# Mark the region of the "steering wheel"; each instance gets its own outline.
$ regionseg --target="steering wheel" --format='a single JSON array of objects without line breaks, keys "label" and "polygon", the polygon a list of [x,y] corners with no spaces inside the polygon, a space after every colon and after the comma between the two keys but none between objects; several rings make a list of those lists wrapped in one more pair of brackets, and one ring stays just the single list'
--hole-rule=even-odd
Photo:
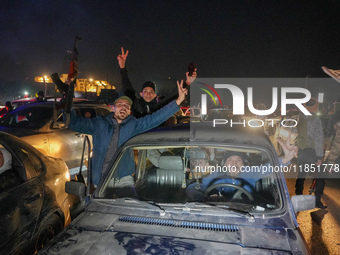
[{"label": "steering wheel", "polygon": [[219,184],[214,184],[207,188],[204,193],[203,197],[208,197],[208,194],[213,190],[220,187],[229,187],[237,189],[237,191],[233,196],[231,200],[239,200],[243,199],[241,194],[245,194],[248,198],[250,201],[254,201],[254,196],[253,198],[252,194],[242,187],[234,184],[225,183],[221,183]]}]

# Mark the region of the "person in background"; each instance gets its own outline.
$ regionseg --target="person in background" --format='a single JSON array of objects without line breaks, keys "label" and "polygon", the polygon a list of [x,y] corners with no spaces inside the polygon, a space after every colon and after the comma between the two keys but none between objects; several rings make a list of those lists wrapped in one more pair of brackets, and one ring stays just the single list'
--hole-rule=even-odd
[{"label": "person in background", "polygon": [[1,109],[0,114],[0,118],[1,118],[7,114],[8,113],[12,111],[13,109],[13,107],[10,101],[7,101],[5,104],[5,108]]},{"label": "person in background", "polygon": [[89,112],[85,112],[84,117],[89,118],[91,118],[91,113]]},{"label": "person in background", "polygon": [[[324,134],[322,128],[322,123],[320,119],[316,114],[318,110],[319,106],[318,99],[312,98],[303,106],[313,115],[305,115],[300,112],[298,126],[297,124],[298,135],[296,139],[296,144],[298,148],[298,164],[302,166],[302,170],[307,166],[316,165],[318,166],[322,164],[322,160],[324,153],[323,149],[324,145]],[[315,188],[316,203],[316,207],[323,209],[327,208],[327,206],[321,202],[321,196],[323,192],[325,184],[325,179],[318,179]],[[295,191],[296,195],[302,195],[303,193],[305,177],[307,172],[306,171],[299,171],[297,177],[295,187]]]},{"label": "person in background", "polygon": [[36,102],[45,102],[46,100],[45,101],[45,96],[43,91],[39,91],[37,95],[38,95],[36,99]]},{"label": "person in background", "polygon": [[[124,95],[129,97],[133,102],[132,114],[137,118],[143,117],[154,112],[158,110],[170,102],[178,97],[178,93],[177,88],[174,87],[168,95],[159,102],[157,101],[156,86],[153,82],[149,81],[144,82],[141,90],[139,94],[140,98],[137,97],[135,89],[133,88],[128,76],[125,64],[129,51],[124,51],[123,47],[121,47],[121,53],[117,57],[118,63],[120,68],[120,72],[122,81],[122,88]],[[187,71],[186,76],[186,80],[182,88],[187,88],[195,79],[197,75],[196,70],[190,78]]]}]

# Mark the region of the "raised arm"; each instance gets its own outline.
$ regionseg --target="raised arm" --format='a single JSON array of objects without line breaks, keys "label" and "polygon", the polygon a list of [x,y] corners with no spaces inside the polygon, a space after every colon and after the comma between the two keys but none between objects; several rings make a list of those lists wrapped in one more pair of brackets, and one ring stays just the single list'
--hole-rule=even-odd
[{"label": "raised arm", "polygon": [[[178,97],[178,89],[177,89],[174,87],[168,94],[160,103],[159,106],[162,107],[169,103],[170,102]],[[186,81],[184,82],[182,87],[186,89],[188,89],[189,85],[193,83],[195,80],[197,76],[197,68],[195,68],[195,71],[194,71],[192,76],[189,76],[189,72],[186,72]]]},{"label": "raised arm", "polygon": [[125,65],[127,57],[129,52],[128,50],[125,52],[123,47],[121,47],[121,55],[120,53],[117,57],[118,63],[120,67],[120,71],[122,83],[122,88],[124,95],[128,96],[132,101],[135,101],[136,97],[137,99],[136,92],[132,86],[128,76],[127,71],[125,68]]},{"label": "raised arm", "polygon": [[181,82],[177,82],[178,90],[178,97],[177,99],[170,102],[170,103],[163,107],[159,110],[150,115],[147,115],[144,117],[137,119],[136,134],[137,134],[141,133],[158,126],[168,119],[169,118],[179,110],[179,106],[185,98],[186,94],[188,93],[187,89],[183,89],[183,79]]}]

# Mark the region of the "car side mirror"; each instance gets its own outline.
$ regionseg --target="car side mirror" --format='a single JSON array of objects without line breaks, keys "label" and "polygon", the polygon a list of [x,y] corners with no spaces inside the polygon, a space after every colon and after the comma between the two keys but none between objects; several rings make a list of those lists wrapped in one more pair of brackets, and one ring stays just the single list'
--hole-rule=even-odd
[{"label": "car side mirror", "polygon": [[65,191],[66,193],[80,197],[82,199],[84,199],[86,195],[86,188],[84,183],[75,181],[67,181],[65,185]]},{"label": "car side mirror", "polygon": [[296,214],[298,212],[300,211],[311,210],[315,208],[315,196],[313,195],[296,195],[291,197],[292,204]]}]

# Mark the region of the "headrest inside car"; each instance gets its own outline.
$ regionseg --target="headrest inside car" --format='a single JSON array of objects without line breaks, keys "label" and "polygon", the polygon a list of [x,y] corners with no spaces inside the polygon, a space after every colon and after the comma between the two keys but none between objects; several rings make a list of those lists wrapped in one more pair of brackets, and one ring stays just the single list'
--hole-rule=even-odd
[{"label": "headrest inside car", "polygon": [[183,170],[183,165],[182,158],[179,156],[160,156],[158,160],[158,167],[162,169],[171,170]]}]

